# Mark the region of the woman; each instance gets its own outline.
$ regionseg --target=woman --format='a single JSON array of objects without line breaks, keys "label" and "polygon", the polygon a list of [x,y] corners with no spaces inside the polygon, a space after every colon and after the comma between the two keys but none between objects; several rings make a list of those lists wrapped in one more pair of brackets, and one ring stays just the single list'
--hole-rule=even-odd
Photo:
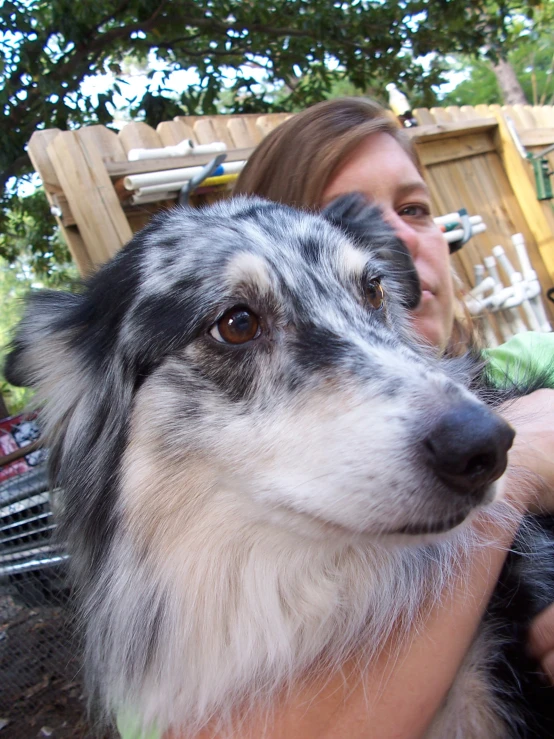
[{"label": "woman", "polygon": [[[429,196],[413,146],[385,110],[373,102],[361,99],[344,99],[320,103],[288,120],[273,132],[256,148],[239,179],[234,193],[257,195],[296,207],[321,208],[338,195],[358,190],[380,206],[386,219],[411,252],[423,289],[423,298],[413,313],[413,323],[421,337],[442,352],[461,354],[474,339],[455,297],[448,247],[431,216]],[[395,664],[373,665],[363,681],[351,684],[347,700],[338,680],[323,676],[321,693],[285,701],[269,737],[392,737],[412,739],[423,735],[450,687],[493,590],[513,535],[515,525],[491,531],[491,524],[481,523],[487,536],[496,539],[501,546],[476,552],[469,575],[446,602],[437,608]],[[553,509],[554,465],[551,460],[554,443],[554,390],[541,390],[504,409],[504,414],[517,430],[503,496],[523,512],[537,505]],[[527,334],[517,340],[524,347],[513,355],[514,363],[503,365],[509,375],[512,366],[543,367],[554,355],[554,336]],[[530,647],[542,661],[544,669],[554,681],[554,606],[539,615],[532,631]],[[374,703],[365,699],[373,692],[381,697]],[[507,356],[514,354],[508,345]]]}]

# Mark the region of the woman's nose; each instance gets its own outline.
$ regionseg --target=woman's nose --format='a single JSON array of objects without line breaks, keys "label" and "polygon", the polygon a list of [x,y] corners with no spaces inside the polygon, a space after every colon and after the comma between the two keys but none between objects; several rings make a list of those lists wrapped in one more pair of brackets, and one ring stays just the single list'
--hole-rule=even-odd
[{"label": "woman's nose", "polygon": [[417,254],[419,246],[419,236],[416,230],[400,216],[396,212],[386,213],[386,220],[391,225],[394,230],[396,235],[403,241],[413,257]]}]

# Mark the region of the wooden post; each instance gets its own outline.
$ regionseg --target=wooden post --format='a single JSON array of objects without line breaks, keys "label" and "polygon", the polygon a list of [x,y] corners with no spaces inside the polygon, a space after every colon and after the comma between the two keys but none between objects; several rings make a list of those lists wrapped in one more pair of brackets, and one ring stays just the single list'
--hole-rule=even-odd
[{"label": "wooden post", "polygon": [[84,242],[76,226],[68,225],[68,221],[73,222],[73,215],[64,214],[59,212],[60,198],[65,199],[65,194],[47,152],[47,147],[60,133],[59,129],[49,129],[41,131],[37,131],[32,135],[28,147],[28,152],[34,167],[42,180],[47,199],[52,209],[52,213],[59,227],[74,261],[81,275],[85,276],[93,272],[93,265]]},{"label": "wooden post", "polygon": [[77,131],[60,132],[50,144],[47,150],[56,174],[65,194],[92,264],[98,266],[113,256],[132,237],[132,232],[113,186],[102,158],[93,141],[79,138]]},{"label": "wooden post", "polygon": [[515,196],[518,201],[551,279],[554,283],[554,216],[546,211],[546,207],[538,201],[533,180],[528,163],[522,158],[515,145],[502,111],[494,110],[494,114],[498,122],[498,128],[496,134],[496,143],[508,178]]}]

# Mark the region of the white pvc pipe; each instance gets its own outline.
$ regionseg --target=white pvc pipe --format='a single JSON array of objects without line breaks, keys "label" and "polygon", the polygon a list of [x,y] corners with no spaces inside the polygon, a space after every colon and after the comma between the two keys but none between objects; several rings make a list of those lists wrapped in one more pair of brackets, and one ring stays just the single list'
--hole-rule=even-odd
[{"label": "white pvc pipe", "polygon": [[[435,217],[434,220],[435,224],[445,226],[452,223],[457,222],[461,223],[461,215],[457,212],[446,214],[446,215]],[[476,225],[484,221],[480,215],[469,216],[469,220],[472,225]]]},{"label": "white pvc pipe", "polygon": [[469,295],[476,299],[482,298],[485,293],[491,290],[494,290],[496,286],[496,281],[490,276],[485,277],[474,287],[470,290]]},{"label": "white pvc pipe", "polygon": [[520,263],[523,276],[525,280],[527,296],[534,312],[541,331],[550,332],[552,328],[544,307],[542,300],[542,289],[536,273],[531,264],[526,247],[523,235],[520,233],[512,235],[511,239],[515,249]]},{"label": "white pvc pipe", "polygon": [[536,279],[536,274],[533,268],[528,255],[523,235],[520,233],[512,235],[511,239],[517,254],[521,269],[524,279]]},{"label": "white pvc pipe", "polygon": [[129,150],[127,155],[128,161],[134,161],[152,159],[158,159],[215,153],[227,150],[227,145],[223,142],[213,142],[209,144],[197,145],[190,139],[185,139],[178,144],[171,146],[167,146],[160,148],[136,148]]},{"label": "white pvc pipe", "polygon": [[[443,235],[447,242],[448,243],[456,242],[463,238],[463,229],[459,228],[452,231],[446,232]],[[473,236],[477,234],[481,233],[487,230],[486,224],[481,222],[473,226],[472,224],[471,235]]]},{"label": "white pvc pipe", "polygon": [[[158,192],[178,190],[191,179],[195,176],[201,174],[205,169],[204,165],[203,166],[189,167],[126,176],[123,181],[125,189],[133,191],[137,190],[144,194],[148,192]],[[246,164],[245,160],[244,161],[225,162],[210,174],[211,177],[227,174],[232,174],[240,172]]]},{"label": "white pvc pipe", "polygon": [[175,200],[176,195],[175,191],[171,192],[167,191],[165,192],[151,193],[146,195],[142,195],[137,192],[132,195],[130,202],[134,205],[140,205],[149,203],[156,202],[168,199]]},{"label": "white pvc pipe", "polygon": [[497,286],[497,292],[505,287],[500,279],[498,271],[496,267],[496,259],[492,256],[486,256],[483,260],[485,266],[489,274],[494,280]]},{"label": "white pvc pipe", "polygon": [[480,285],[484,279],[484,272],[485,270],[483,265],[479,264],[474,264],[474,283],[475,287]]},{"label": "white pvc pipe", "polygon": [[531,304],[526,295],[526,286],[520,273],[517,272],[511,277],[514,288],[519,288],[521,297],[520,304],[522,308],[529,326],[532,331],[540,331],[541,329],[539,322]]}]

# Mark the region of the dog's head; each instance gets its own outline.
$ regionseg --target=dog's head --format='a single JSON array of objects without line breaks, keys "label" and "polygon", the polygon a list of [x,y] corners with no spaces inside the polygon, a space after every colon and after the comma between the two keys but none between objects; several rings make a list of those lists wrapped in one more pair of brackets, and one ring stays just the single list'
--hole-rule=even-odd
[{"label": "dog's head", "polygon": [[228,516],[247,524],[255,521],[305,537],[375,536],[443,531],[462,521],[474,507],[491,497],[491,482],[502,473],[513,433],[464,388],[465,376],[454,378],[428,350],[420,349],[410,330],[406,307],[417,305],[420,287],[409,254],[375,209],[348,195],[319,216],[255,199],[237,199],[202,210],[175,209],[156,218],[76,294],[45,292],[32,296],[8,360],[7,375],[12,382],[38,386],[50,445],[53,476],[66,489],[68,530],[79,565],[87,571],[100,563],[119,524],[146,550],[154,541],[160,550],[183,545],[188,525],[223,525]]}]

